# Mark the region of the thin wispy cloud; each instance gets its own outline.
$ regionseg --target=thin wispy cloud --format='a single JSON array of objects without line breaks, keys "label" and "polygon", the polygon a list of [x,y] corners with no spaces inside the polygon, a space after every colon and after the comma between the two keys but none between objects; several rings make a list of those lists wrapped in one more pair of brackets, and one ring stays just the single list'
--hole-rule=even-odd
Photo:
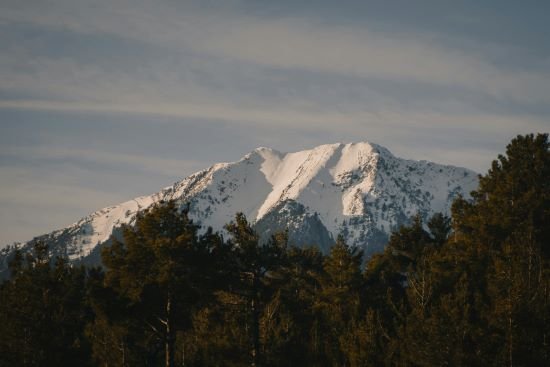
[{"label": "thin wispy cloud", "polygon": [[[0,108],[15,108],[44,110],[124,113],[174,117],[202,119],[204,124],[209,124],[212,128],[216,128],[216,121],[223,120],[232,121],[242,128],[259,125],[292,128],[298,125],[304,130],[318,129],[348,133],[357,132],[363,125],[370,130],[402,129],[406,131],[418,129],[443,128],[459,129],[468,132],[495,133],[526,130],[533,131],[543,131],[548,125],[548,120],[531,116],[507,116],[477,113],[455,114],[426,111],[394,110],[384,109],[372,112],[363,110],[349,111],[327,111],[321,106],[316,110],[311,107],[300,109],[278,106],[261,109],[242,109],[237,106],[216,104],[149,104],[137,105],[80,103],[66,102],[22,101],[0,102]],[[144,159],[143,164],[148,160],[143,157],[135,160]]]},{"label": "thin wispy cloud", "polygon": [[[439,43],[437,39],[425,34],[413,35],[396,32],[371,31],[368,26],[329,26],[309,19],[281,18],[262,18],[226,12],[222,14],[186,9],[177,12],[170,6],[148,2],[129,3],[116,1],[104,6],[84,7],[76,2],[61,2],[65,12],[59,12],[57,6],[8,9],[3,16],[5,21],[28,23],[96,35],[110,35],[176,50],[180,49],[195,53],[196,60],[188,56],[174,55],[182,61],[180,73],[173,69],[163,70],[144,68],[133,73],[118,72],[115,78],[94,65],[80,65],[69,59],[53,59],[37,58],[30,61],[28,66],[37,73],[14,74],[2,83],[14,88],[43,83],[53,84],[54,92],[71,95],[75,87],[90,85],[90,93],[79,93],[89,99],[98,98],[98,91],[111,91],[122,99],[140,96],[128,90],[143,91],[142,101],[156,94],[165,97],[159,90],[161,86],[184,97],[188,81],[184,77],[188,68],[184,61],[199,67],[205,57],[243,62],[266,67],[293,69],[350,75],[357,77],[396,80],[463,87],[474,93],[485,93],[498,98],[535,102],[547,102],[550,90],[550,73],[546,70],[532,71],[519,68],[503,67],[489,61],[480,51],[481,47],[466,49],[453,49]],[[142,72],[153,80],[145,89],[145,80],[138,75]],[[110,83],[128,87],[124,94]],[[58,83],[48,83],[44,75],[50,75]],[[179,87],[171,85],[170,81],[179,81]],[[205,86],[191,85],[190,89],[199,89]]]},{"label": "thin wispy cloud", "polygon": [[550,73],[503,69],[485,60],[482,55],[444,47],[431,40],[404,35],[372,32],[367,27],[327,27],[292,19],[288,20],[265,21],[254,19],[239,19],[234,24],[224,27],[213,37],[202,40],[201,45],[214,54],[220,54],[231,58],[273,67],[296,68],[353,75],[358,77],[387,79],[459,86],[498,97],[527,101],[547,102],[550,89]]},{"label": "thin wispy cloud", "polygon": [[100,150],[60,147],[37,146],[31,147],[11,147],[4,148],[0,147],[0,155],[26,156],[30,159],[36,160],[45,159],[63,161],[75,160],[78,161],[90,162],[99,165],[112,165],[116,167],[121,166],[144,171],[144,173],[161,175],[172,177],[179,174],[182,177],[203,169],[205,162],[203,161],[181,158],[177,159],[138,155],[134,154],[126,154],[118,152],[111,152]]}]

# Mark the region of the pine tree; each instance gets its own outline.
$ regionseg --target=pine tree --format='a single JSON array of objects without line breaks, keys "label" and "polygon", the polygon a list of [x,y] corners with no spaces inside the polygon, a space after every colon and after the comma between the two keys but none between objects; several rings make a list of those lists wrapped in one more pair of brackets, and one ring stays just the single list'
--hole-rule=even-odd
[{"label": "pine tree", "polygon": [[343,237],[339,236],[336,242],[330,250],[330,254],[326,257],[323,265],[324,275],[321,279],[321,288],[318,295],[317,306],[323,314],[324,330],[323,343],[325,352],[333,365],[340,365],[347,363],[345,353],[349,346],[345,344],[347,340],[340,338],[350,326],[359,320],[360,308],[360,295],[363,289],[363,279],[361,271],[363,252],[356,247],[351,247],[346,244]]},{"label": "pine tree", "polygon": [[276,236],[264,245],[260,245],[258,235],[252,228],[243,213],[237,213],[235,220],[227,225],[226,229],[232,237],[230,241],[233,248],[232,265],[235,282],[233,292],[244,298],[249,309],[250,351],[251,366],[257,366],[262,362],[261,349],[261,336],[260,323],[261,315],[266,304],[267,295],[271,292],[270,286],[279,278],[276,274],[285,262],[287,236]]},{"label": "pine tree", "polygon": [[86,273],[83,268],[70,266],[63,258],[51,259],[46,244],[38,242],[34,245],[33,251],[24,255],[20,252],[16,253],[10,265],[11,277],[0,286],[0,366],[32,366],[89,365],[89,349],[84,334],[84,327],[90,316],[85,305]]},{"label": "pine tree", "polygon": [[265,324],[264,331],[264,349],[266,365],[279,366],[323,365],[326,361],[320,353],[319,344],[323,337],[323,333],[319,326],[322,319],[320,312],[315,309],[316,300],[320,289],[320,281],[323,271],[323,256],[317,247],[305,248],[292,247],[288,249],[287,258],[283,268],[277,274],[281,280],[275,288],[275,292],[266,308],[263,319]]},{"label": "pine tree", "polygon": [[487,282],[478,284],[477,291],[485,296],[482,309],[478,310],[491,330],[491,337],[487,339],[488,346],[484,353],[497,359],[497,363],[508,365],[529,364],[543,364],[548,361],[548,339],[550,328],[547,311],[550,257],[550,247],[548,241],[550,237],[550,145],[547,134],[518,136],[507,146],[506,155],[500,155],[486,175],[480,177],[479,189],[472,193],[474,199],[472,203],[462,200],[457,201],[453,207],[453,223],[456,242],[460,242],[469,249],[471,263],[476,264],[475,272]]},{"label": "pine tree", "polygon": [[[125,310],[133,316],[131,326],[136,327],[143,336],[141,343],[147,344],[146,348],[153,356],[158,352],[157,341],[162,342],[165,366],[170,367],[175,366],[175,344],[177,332],[188,329],[190,324],[192,311],[202,298],[204,289],[210,275],[209,259],[210,249],[207,241],[199,241],[197,233],[198,227],[189,219],[186,211],[180,211],[173,201],[166,203],[162,203],[139,215],[133,228],[127,225],[124,229],[124,244],[115,240],[112,246],[105,248],[102,254],[102,260],[107,269],[105,276],[105,285],[111,289],[125,306]],[[127,317],[123,317],[117,325],[129,324]],[[135,320],[140,320],[137,326]]]}]

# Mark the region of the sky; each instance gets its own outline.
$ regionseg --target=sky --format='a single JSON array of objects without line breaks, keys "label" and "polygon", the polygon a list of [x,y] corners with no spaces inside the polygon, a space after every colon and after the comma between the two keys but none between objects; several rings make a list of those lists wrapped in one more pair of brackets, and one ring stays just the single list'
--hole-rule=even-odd
[{"label": "sky", "polygon": [[72,223],[98,209],[139,196],[150,194],[218,161],[234,161],[260,145],[283,151],[297,151],[328,143],[367,141],[383,145],[398,156],[466,167],[483,174],[515,135],[550,131],[550,3],[546,1],[394,0],[379,1],[277,0],[178,0],[38,0],[1,0],[0,5],[0,247],[15,241],[24,241]]}]

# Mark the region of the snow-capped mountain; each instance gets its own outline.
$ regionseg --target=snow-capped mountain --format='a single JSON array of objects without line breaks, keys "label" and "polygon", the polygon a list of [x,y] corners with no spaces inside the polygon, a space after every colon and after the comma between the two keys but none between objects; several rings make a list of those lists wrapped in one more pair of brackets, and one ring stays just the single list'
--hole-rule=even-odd
[{"label": "snow-capped mountain", "polygon": [[191,216],[205,228],[210,226],[217,230],[223,230],[223,226],[234,218],[235,212],[243,212],[261,234],[265,236],[288,227],[291,241],[298,245],[317,245],[326,251],[338,234],[342,234],[350,245],[361,246],[370,254],[382,248],[390,232],[406,222],[416,213],[428,217],[437,212],[448,213],[453,200],[459,195],[467,196],[478,186],[477,174],[471,170],[423,161],[404,160],[396,157],[378,144],[363,143],[322,145],[309,150],[291,153],[283,153],[267,148],[258,148],[234,163],[219,163],[196,173],[150,196],[145,196],[102,209],[67,227],[38,237],[20,247],[28,247],[33,241],[40,240],[47,242],[53,254],[66,256],[72,260],[82,260],[94,263],[99,262],[99,245],[107,243],[112,235],[117,235],[122,224],[132,224],[137,213],[162,200],[176,200],[182,205],[189,205]]}]

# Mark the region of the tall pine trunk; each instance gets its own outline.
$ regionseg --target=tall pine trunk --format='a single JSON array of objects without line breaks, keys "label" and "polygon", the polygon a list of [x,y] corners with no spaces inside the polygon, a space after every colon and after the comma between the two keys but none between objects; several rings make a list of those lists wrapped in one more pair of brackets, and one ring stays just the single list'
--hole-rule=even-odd
[{"label": "tall pine trunk", "polygon": [[252,286],[251,311],[252,315],[252,326],[251,330],[252,334],[252,346],[251,355],[252,359],[251,366],[254,367],[258,367],[260,345],[259,324],[258,294],[258,284],[257,275],[255,274],[253,275]]},{"label": "tall pine trunk", "polygon": [[170,291],[167,296],[166,309],[166,321],[165,326],[166,330],[165,343],[165,367],[175,367],[174,356],[174,332],[172,322],[173,324],[172,309],[172,295]]}]

